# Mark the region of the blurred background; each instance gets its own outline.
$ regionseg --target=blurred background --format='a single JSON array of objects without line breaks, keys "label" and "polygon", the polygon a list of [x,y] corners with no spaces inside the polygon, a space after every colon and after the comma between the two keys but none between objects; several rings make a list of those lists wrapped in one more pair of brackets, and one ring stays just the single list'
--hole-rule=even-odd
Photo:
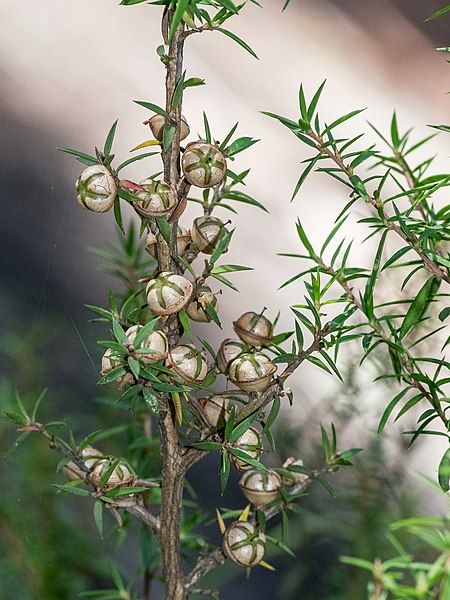
[{"label": "blurred background", "polygon": [[[107,331],[103,325],[91,324],[84,303],[105,306],[109,288],[117,284],[88,249],[118,240],[112,216],[89,213],[75,203],[74,183],[83,165],[56,150],[61,145],[92,153],[94,145],[101,145],[113,120],[119,119],[114,152],[125,160],[131,148],[149,137],[142,123],[147,115],[132,99],[163,103],[163,68],[154,50],[160,42],[158,6],[121,7],[113,0],[14,0],[0,0],[0,124],[0,168],[2,217],[0,221],[0,408],[9,407],[16,387],[26,399],[34,400],[44,386],[50,388],[41,410],[41,420],[66,420],[78,437],[104,426],[118,426],[118,435],[105,441],[107,451],[127,447],[127,431],[120,429],[129,417],[110,403],[104,388],[95,387],[102,350],[95,342]],[[256,61],[228,39],[212,33],[190,37],[186,53],[187,76],[204,77],[208,86],[187,92],[183,111],[194,133],[202,131],[202,110],[207,113],[216,138],[221,139],[237,120],[240,134],[262,139],[252,150],[239,156],[234,169],[252,167],[247,183],[249,193],[268,207],[270,215],[244,205],[232,220],[237,229],[228,262],[250,264],[256,271],[235,276],[241,295],[225,289],[219,303],[224,334],[231,335],[231,322],[242,312],[266,307],[273,317],[281,306],[280,331],[291,328],[290,305],[303,300],[302,283],[278,291],[279,285],[295,272],[292,263],[277,252],[299,252],[294,223],[299,215],[313,242],[322,242],[347,197],[343,189],[328,179],[313,175],[294,204],[289,202],[306,151],[288,132],[259,113],[263,110],[296,117],[298,83],[303,82],[310,94],[327,78],[320,114],[328,121],[355,108],[368,107],[363,117],[347,125],[348,138],[368,129],[365,118],[386,132],[394,108],[402,128],[416,127],[418,137],[428,135],[427,123],[448,123],[450,69],[434,48],[449,45],[447,17],[425,24],[423,19],[446,3],[434,0],[413,3],[408,0],[293,0],[284,14],[281,0],[265,0],[262,10],[251,3],[229,28],[248,41],[261,59]],[[358,351],[349,350],[342,368],[347,380],[345,386],[314,368],[303,368],[290,383],[296,399],[280,420],[279,457],[267,458],[275,464],[291,455],[300,456],[309,467],[319,465],[319,423],[336,423],[341,448],[364,447],[353,473],[339,473],[334,479],[336,500],[321,489],[312,489],[291,524],[288,537],[297,557],[278,554],[269,557],[277,572],[254,571],[245,587],[245,599],[362,600],[366,576],[338,562],[342,553],[372,559],[391,552],[385,534],[389,523],[399,517],[442,509],[438,495],[413,475],[416,470],[434,478],[439,455],[432,441],[421,441],[409,452],[400,429],[390,425],[381,444],[374,440],[375,423],[392,391],[383,385],[367,387],[376,374],[370,366],[357,370]],[[76,598],[82,590],[109,587],[109,561],[116,560],[125,578],[132,577],[139,564],[139,530],[132,527],[126,545],[111,523],[103,542],[96,533],[89,505],[80,498],[58,496],[50,483],[62,481],[55,471],[58,459],[41,440],[31,438],[10,452],[16,434],[9,423],[0,422],[2,501],[0,505],[0,599],[59,600]],[[218,468],[213,458],[194,469],[190,479],[203,506],[243,506],[235,477],[224,500],[219,498],[219,479],[203,475]],[[223,598],[242,599],[243,574],[229,566],[214,574],[213,581],[223,581]],[[448,169],[448,138],[443,135],[434,139],[435,170]],[[368,264],[374,247],[357,243],[353,263]],[[221,339],[217,329],[199,326],[196,332],[217,347]],[[143,162],[126,173],[130,179],[144,179]],[[358,241],[366,232],[352,223],[346,225]],[[194,205],[182,216],[186,227],[198,211]],[[158,157],[153,157],[151,170],[158,171]],[[161,596],[156,582],[152,599]],[[216,537],[213,525],[204,535]]]}]

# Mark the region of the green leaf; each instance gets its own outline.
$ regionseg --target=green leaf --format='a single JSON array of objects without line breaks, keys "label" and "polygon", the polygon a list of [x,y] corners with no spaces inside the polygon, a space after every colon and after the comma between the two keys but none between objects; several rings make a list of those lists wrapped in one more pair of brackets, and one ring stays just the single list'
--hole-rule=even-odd
[{"label": "green leaf", "polygon": [[117,319],[113,318],[112,321],[113,332],[116,339],[118,343],[123,343],[127,341],[127,338],[125,332],[117,320]]},{"label": "green leaf", "polygon": [[398,403],[404,396],[409,389],[411,389],[411,386],[408,386],[395,396],[388,405],[383,414],[380,420],[377,430],[377,438],[379,439],[391,414]]},{"label": "green leaf", "polygon": [[438,471],[438,477],[439,483],[442,489],[446,494],[450,489],[450,448],[445,453],[440,463]]},{"label": "green leaf", "polygon": [[221,462],[220,478],[221,486],[221,494],[223,495],[225,491],[229,477],[230,473],[231,466],[231,462],[229,457],[227,453],[222,453]]},{"label": "green leaf", "polygon": [[148,387],[144,385],[142,387],[142,391],[144,399],[146,403],[150,408],[153,413],[157,414],[158,412],[158,401],[156,396],[152,390]]},{"label": "green leaf", "polygon": [[163,238],[166,242],[168,244],[170,244],[171,234],[171,228],[169,223],[167,217],[163,216],[161,217],[157,217],[156,220],[157,225],[160,232]]},{"label": "green leaf", "polygon": [[204,441],[206,442],[199,442],[192,444],[195,448],[206,451],[216,451],[221,449],[222,447],[220,443],[216,442],[208,441]]},{"label": "green leaf", "polygon": [[141,160],[145,158],[153,156],[158,154],[160,153],[154,152],[148,152],[140,155],[135,156],[127,160],[122,163],[117,167],[116,172],[118,173],[125,167],[133,163]]},{"label": "green leaf", "polygon": [[217,27],[216,30],[221,32],[230,38],[238,44],[248,52],[255,58],[258,59],[258,57],[256,54],[248,44],[241,39],[235,34],[223,28]]},{"label": "green leaf", "polygon": [[120,3],[120,5],[128,6],[137,4],[142,3],[147,1],[149,0],[122,0]]},{"label": "green leaf", "polygon": [[117,225],[124,235],[125,235],[125,230],[124,228],[122,215],[121,208],[120,197],[118,196],[117,195],[114,201],[114,217]]},{"label": "green leaf", "polygon": [[433,297],[434,291],[435,277],[430,277],[421,288],[410,305],[399,330],[399,338],[402,339],[420,320],[424,315]]},{"label": "green leaf", "polygon": [[98,164],[98,160],[94,157],[84,153],[74,150],[67,148],[57,148],[57,150],[66,153],[75,157],[84,164],[89,166],[93,165]]},{"label": "green leaf", "polygon": [[274,422],[278,415],[281,406],[281,402],[279,397],[277,395],[274,400],[269,414],[266,420],[264,427],[264,433],[266,433],[270,428]]},{"label": "green leaf", "polygon": [[175,10],[173,14],[168,37],[170,43],[173,39],[176,31],[182,20],[184,12],[185,12],[189,4],[190,0],[178,0]]},{"label": "green leaf", "polygon": [[187,311],[181,310],[178,314],[181,324],[183,328],[184,332],[191,341],[192,341],[192,330],[190,321],[189,317],[186,312]]},{"label": "green leaf", "polygon": [[54,487],[61,491],[69,493],[80,496],[89,496],[93,495],[89,491],[82,488],[75,487],[68,485],[51,484],[54,486],[52,487]]},{"label": "green leaf", "polygon": [[226,423],[224,434],[224,438],[227,442],[230,438],[234,427],[235,418],[236,414],[236,409],[235,405],[232,405],[231,409],[230,409]]},{"label": "green leaf", "polygon": [[213,268],[211,272],[211,274],[215,275],[224,273],[231,272],[245,271],[254,270],[253,268],[245,266],[239,265],[220,265],[218,266]]},{"label": "green leaf", "polygon": [[257,415],[256,411],[255,413],[251,415],[244,420],[235,427],[231,433],[229,440],[231,443],[237,440],[248,430],[255,419]]},{"label": "green leaf", "polygon": [[103,538],[103,506],[101,501],[97,500],[94,504],[93,509],[94,522],[95,522],[97,528],[101,538],[102,536]]},{"label": "green leaf", "polygon": [[146,341],[150,335],[155,329],[159,322],[159,318],[154,318],[149,322],[139,329],[134,339],[133,344],[134,348],[141,348]]},{"label": "green leaf", "polygon": [[111,153],[113,145],[115,135],[118,122],[118,120],[116,120],[111,127],[107,135],[104,146],[104,150],[103,152],[105,156],[109,156]]},{"label": "green leaf", "polygon": [[170,118],[166,111],[157,105],[153,103],[142,101],[133,101],[137,104],[155,113],[165,117],[166,118]]},{"label": "green leaf", "polygon": [[325,127],[325,132],[329,132],[334,128],[352,118],[357,115],[366,110],[365,108],[361,109],[360,109],[352,111],[351,112],[344,115],[334,121],[329,125]]},{"label": "green leaf", "polygon": [[227,152],[227,156],[231,157],[247,149],[255,144],[260,141],[260,140],[249,137],[242,137],[237,139],[228,147]]},{"label": "green leaf", "polygon": [[261,463],[253,458],[245,452],[236,448],[231,448],[230,450],[231,454],[247,463],[257,469],[263,471],[267,472],[267,468]]},{"label": "green leaf", "polygon": [[442,322],[447,319],[450,314],[450,307],[445,307],[439,314],[439,320]]},{"label": "green leaf", "polygon": [[450,11],[450,4],[442,8],[437,11],[427,18],[426,17],[425,22],[427,22],[435,19],[440,17]]}]

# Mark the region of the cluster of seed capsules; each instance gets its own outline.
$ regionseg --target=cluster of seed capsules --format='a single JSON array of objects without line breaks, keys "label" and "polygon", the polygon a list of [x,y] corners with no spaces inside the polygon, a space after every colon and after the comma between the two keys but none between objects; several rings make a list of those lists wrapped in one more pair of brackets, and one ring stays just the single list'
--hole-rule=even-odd
[{"label": "cluster of seed capsules", "polygon": [[[185,200],[179,201],[176,187],[164,181],[148,178],[137,184],[126,181],[118,181],[114,173],[104,165],[100,164],[86,168],[76,183],[78,203],[95,212],[106,212],[113,207],[120,186],[132,193],[134,209],[144,218],[168,217],[169,222],[178,219],[185,207]],[[239,340],[227,339],[222,342],[216,358],[217,368],[235,386],[248,394],[264,392],[270,384],[277,368],[262,350],[272,342],[273,325],[262,313],[246,312],[233,325]],[[207,285],[195,285],[184,276],[173,272],[162,272],[148,282],[146,289],[147,304],[155,317],[165,317],[185,311],[191,320],[199,322],[211,322],[210,306],[215,312],[218,300]],[[205,353],[191,344],[180,344],[170,349],[166,333],[155,329],[141,345],[146,351],[139,354],[139,359],[146,364],[162,361],[171,370],[173,380],[185,385],[202,383],[208,372]],[[221,183],[226,175],[226,158],[216,145],[200,140],[187,145],[183,152],[181,163],[184,179],[191,185],[201,188],[211,188]],[[245,496],[258,511],[277,499],[282,485],[294,485],[302,475],[294,472],[286,481],[275,471],[254,469],[244,460],[231,454],[230,458],[237,469],[243,471],[240,486]],[[223,545],[224,554],[238,565],[251,567],[262,561],[265,551],[266,536],[254,523],[246,521],[234,521],[225,531]],[[194,220],[191,231],[179,226],[177,236],[177,254],[182,257],[192,243],[200,253],[213,254],[226,226],[221,220],[209,214]],[[206,421],[217,430],[223,430],[230,410],[229,397],[214,395],[199,400]],[[254,460],[259,460],[263,450],[261,435],[256,428],[250,427],[233,445]],[[111,487],[130,484],[133,476],[125,465],[118,465],[105,485]],[[124,363],[112,350],[107,350],[102,359],[101,374],[105,375]],[[91,459],[90,481],[98,486],[101,472],[105,469],[105,459]],[[156,139],[161,141],[165,118],[156,114],[148,122]],[[150,230],[146,242],[146,249],[153,257],[157,257],[157,238]],[[126,330],[127,345],[130,350],[141,326],[135,325]],[[127,372],[118,380],[121,385],[134,383],[134,374]],[[189,134],[189,126],[183,117],[179,139],[184,140]]]}]

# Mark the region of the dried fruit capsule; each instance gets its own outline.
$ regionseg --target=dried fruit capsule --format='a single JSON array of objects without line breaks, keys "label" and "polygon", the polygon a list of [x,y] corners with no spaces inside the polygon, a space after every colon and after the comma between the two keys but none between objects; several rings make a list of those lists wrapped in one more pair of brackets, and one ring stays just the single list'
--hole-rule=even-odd
[{"label": "dried fruit capsule", "polygon": [[224,396],[209,396],[211,397],[200,398],[198,401],[203,411],[212,427],[217,427],[219,430],[225,427],[227,415],[229,411],[229,399]]},{"label": "dried fruit capsule", "polygon": [[[146,363],[151,363],[163,360],[168,356],[168,342],[167,337],[164,332],[156,330],[158,331],[153,331],[141,345],[141,348],[149,349],[149,353],[138,353],[136,357]],[[133,345],[136,336],[140,327],[136,325],[131,327],[125,332],[129,343]]]},{"label": "dried fruit capsule", "polygon": [[281,486],[281,480],[278,474],[274,471],[264,471],[253,469],[245,473],[240,480],[239,484],[243,493],[248,500],[258,509],[273,501],[277,498],[279,490]]},{"label": "dried fruit capsule", "polygon": [[216,357],[217,365],[221,373],[227,374],[229,365],[232,361],[245,351],[245,345],[240,341],[227,338],[222,343],[220,347]]},{"label": "dried fruit capsule", "polygon": [[214,251],[220,238],[224,227],[224,223],[219,218],[210,216],[203,216],[195,219],[192,226],[191,233],[192,240],[193,242],[200,252],[207,254],[212,254]]},{"label": "dried fruit capsule", "polygon": [[[245,431],[243,435],[236,440],[231,446],[244,453],[254,460],[258,460],[262,454],[263,448],[260,434],[254,428],[250,428]],[[244,460],[232,454],[231,453],[230,458],[236,468],[242,471],[252,469],[252,466]]]},{"label": "dried fruit capsule", "polygon": [[76,182],[77,196],[78,203],[88,209],[95,212],[107,212],[113,207],[117,192],[117,185],[115,180],[110,171],[103,165],[98,164],[86,168]]},{"label": "dried fruit capsule", "polygon": [[182,159],[182,168],[184,176],[191,185],[202,188],[209,188],[218,184],[224,179],[227,168],[226,159],[220,150],[215,146],[205,141],[200,140],[189,144],[184,151]]},{"label": "dried fruit capsule", "polygon": [[172,370],[177,380],[183,383],[200,383],[205,379],[207,372],[207,365],[205,355],[193,345],[179,345],[169,351],[168,357],[166,360],[166,366]]},{"label": "dried fruit capsule", "polygon": [[296,485],[300,485],[308,481],[310,477],[306,473],[302,473],[295,470],[290,470],[289,467],[303,467],[303,461],[300,459],[294,459],[293,457],[289,457],[282,465],[284,469],[288,469],[291,473],[288,475],[283,475],[282,481],[284,485],[291,486]]},{"label": "dried fruit capsule", "polygon": [[[165,117],[161,115],[156,114],[144,123],[148,124],[155,138],[159,141],[163,141],[163,129],[165,125]],[[181,119],[180,142],[189,136],[190,130],[189,126],[184,116],[182,116]]]},{"label": "dried fruit capsule", "polygon": [[176,190],[174,186],[165,182],[149,178],[140,182],[139,185],[143,190],[134,192],[133,195],[136,200],[133,204],[138,213],[147,218],[158,217],[167,215],[171,213],[177,205],[178,199]]},{"label": "dried fruit capsule", "polygon": [[[101,365],[101,375],[104,376],[106,375],[114,369],[120,366],[124,365],[122,358],[111,349],[107,349],[102,358]],[[134,381],[134,376],[130,373],[125,373],[116,380],[119,384],[121,388],[122,387]]]},{"label": "dried fruit capsule", "polygon": [[[87,469],[91,470],[99,460],[103,458],[103,456],[100,451],[91,446],[87,446],[82,450],[81,455],[82,459]],[[62,470],[65,477],[69,480],[84,479],[88,473],[82,470],[75,462],[71,461],[64,466]]]},{"label": "dried fruit capsule", "polygon": [[161,316],[169,315],[181,311],[188,303],[191,297],[193,290],[193,284],[183,276],[168,272],[163,272],[157,277],[149,281],[146,288],[147,302],[154,315]]},{"label": "dried fruit capsule", "polygon": [[194,299],[187,305],[186,312],[193,321],[200,322],[210,322],[211,318],[207,311],[209,306],[216,311],[217,309],[217,299],[209,287],[205,285],[199,288]]},{"label": "dried fruit capsule", "polygon": [[233,323],[235,331],[241,340],[250,345],[255,346],[263,346],[269,344],[273,336],[273,325],[262,313],[246,312]]},{"label": "dried fruit capsule", "polygon": [[[178,226],[177,233],[177,252],[180,257],[185,253],[191,242],[191,236],[189,230]],[[150,231],[147,236],[146,243],[146,251],[152,256],[156,258],[157,254],[157,245],[156,236]]]},{"label": "dried fruit capsule", "polygon": [[110,459],[103,459],[98,461],[90,474],[90,479],[94,486],[111,489],[115,487],[128,485],[132,483],[134,479],[134,475],[123,462],[120,462],[116,465],[105,483],[101,486],[101,481],[103,476],[112,465],[114,461]]},{"label": "dried fruit capsule", "polygon": [[258,351],[256,354],[248,353],[242,354],[230,363],[229,368],[228,376],[231,382],[241,389],[247,392],[260,392],[265,390],[270,383],[272,377],[278,368],[272,363],[268,357]]},{"label": "dried fruit capsule", "polygon": [[222,546],[224,554],[232,561],[240,566],[247,567],[251,567],[261,562],[265,554],[266,542],[266,538],[263,532],[259,531],[254,524],[242,521],[235,521],[230,524],[225,533]]}]

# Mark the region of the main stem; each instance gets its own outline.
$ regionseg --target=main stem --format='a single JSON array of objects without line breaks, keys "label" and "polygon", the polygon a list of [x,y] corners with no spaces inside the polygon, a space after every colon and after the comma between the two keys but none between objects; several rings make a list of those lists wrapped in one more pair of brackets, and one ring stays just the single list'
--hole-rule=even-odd
[{"label": "main stem", "polygon": [[[182,468],[176,420],[169,398],[166,396],[159,421],[162,462],[161,504],[160,517],[161,525],[159,535],[162,556],[163,572],[166,584],[166,600],[184,600],[186,597],[180,549],[180,526],[184,480],[184,472]],[[180,145],[181,101],[175,109],[172,108],[172,100],[176,85],[182,75],[183,61],[183,25],[179,25],[169,45],[166,79],[166,110],[172,123],[176,123],[176,132],[172,143],[161,151],[164,168],[164,180],[180,190],[180,169],[179,165]],[[158,267],[160,272],[173,270],[176,257],[177,218],[172,224],[171,244],[167,243],[158,231],[157,237]],[[180,340],[180,328],[178,319],[169,317],[164,324],[171,348]],[[165,10],[162,23],[163,38],[166,44],[173,13]]]}]

